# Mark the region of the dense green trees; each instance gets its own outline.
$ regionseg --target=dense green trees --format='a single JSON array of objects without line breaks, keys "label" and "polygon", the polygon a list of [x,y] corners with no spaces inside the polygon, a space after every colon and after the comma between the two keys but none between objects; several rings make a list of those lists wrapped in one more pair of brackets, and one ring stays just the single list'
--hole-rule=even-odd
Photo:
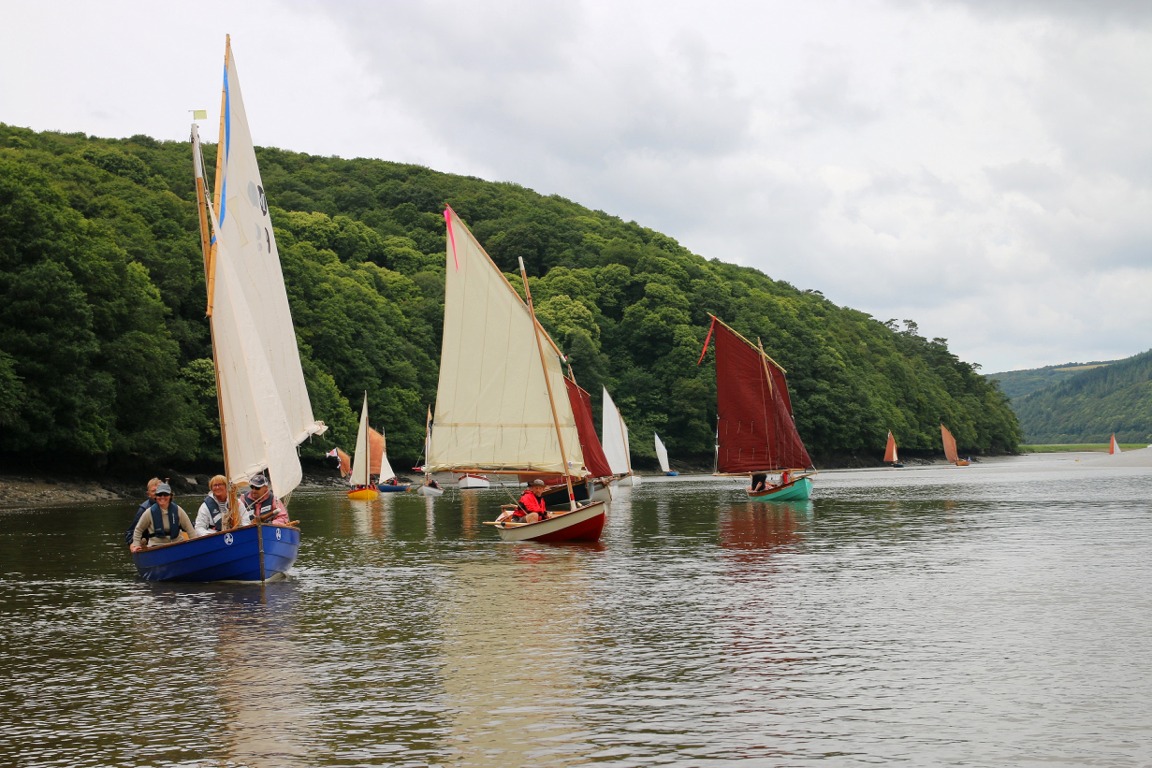
[{"label": "dense green trees", "polygon": [[[516,286],[518,259],[524,259],[539,317],[569,355],[578,381],[598,399],[600,384],[607,385],[630,425],[636,457],[652,457],[651,431],[659,431],[674,457],[710,463],[715,387],[710,357],[696,365],[711,312],[754,339],[788,370],[799,428],[818,463],[879,456],[887,429],[895,431],[905,453],[939,451],[938,423],[948,422],[965,453],[1014,451],[1021,435],[1001,392],[949,352],[943,339],[923,340],[907,320],[903,330],[752,270],[698,257],[660,233],[511,184],[486,182],[383,161],[322,158],[265,148],[259,154],[315,413],[333,429],[303,450],[311,456],[352,442],[361,393],[368,391],[373,415],[387,429],[390,455],[402,460],[420,456],[425,406],[434,404],[443,298],[444,204],[453,206]],[[0,126],[0,426],[0,452],[71,453],[78,459],[217,461],[219,450],[201,265],[187,145],[140,137],[113,141]]]},{"label": "dense green trees", "polygon": [[1045,444],[1078,443],[1106,443],[1113,433],[1121,443],[1152,443],[1152,350],[1124,360],[1103,364],[1072,365],[1026,372],[1025,383],[1047,378],[1056,382],[1011,400],[1028,443]]}]

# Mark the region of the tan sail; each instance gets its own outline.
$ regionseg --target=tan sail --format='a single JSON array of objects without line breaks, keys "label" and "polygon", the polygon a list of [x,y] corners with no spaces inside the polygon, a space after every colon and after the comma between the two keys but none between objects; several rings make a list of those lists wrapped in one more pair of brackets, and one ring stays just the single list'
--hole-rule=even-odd
[{"label": "tan sail", "polygon": [[[543,330],[545,361],[542,367],[534,334],[536,323],[524,302],[457,215],[449,208],[444,212],[448,225],[444,331],[435,416],[428,454],[428,471],[534,472],[580,476],[587,475],[572,408],[565,396],[555,397],[557,429],[548,392],[565,393],[560,351]],[[569,462],[565,466],[561,440]]]},{"label": "tan sail", "polygon": [[968,460],[959,458],[956,442],[951,432],[941,423],[941,433],[943,446],[945,455],[948,461],[958,466],[966,466],[969,464]]},{"label": "tan sail", "polygon": [[898,452],[896,443],[893,435],[891,431],[888,431],[887,439],[883,461],[890,464],[898,463]]}]

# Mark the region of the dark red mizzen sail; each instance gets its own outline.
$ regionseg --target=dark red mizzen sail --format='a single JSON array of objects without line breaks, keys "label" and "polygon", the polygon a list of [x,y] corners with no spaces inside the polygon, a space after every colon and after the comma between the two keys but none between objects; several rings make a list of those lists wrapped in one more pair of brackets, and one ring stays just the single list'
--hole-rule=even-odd
[{"label": "dark red mizzen sail", "polygon": [[576,423],[582,453],[585,465],[593,477],[609,477],[613,474],[598,437],[594,425],[590,398],[589,394],[569,378],[564,378]]},{"label": "dark red mizzen sail", "polygon": [[783,369],[742,336],[714,317],[709,335],[715,338],[718,418],[717,473],[729,474],[811,468],[812,462],[796,428]]}]

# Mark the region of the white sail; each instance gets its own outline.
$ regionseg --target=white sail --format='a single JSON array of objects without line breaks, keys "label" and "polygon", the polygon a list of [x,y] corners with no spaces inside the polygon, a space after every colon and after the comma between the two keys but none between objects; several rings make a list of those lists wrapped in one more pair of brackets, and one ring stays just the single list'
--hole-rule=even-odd
[{"label": "white sail", "polygon": [[[543,329],[539,329],[545,350],[545,363],[542,370],[535,334],[537,326],[527,306],[466,227],[449,207],[445,212],[447,227],[445,309],[443,341],[437,395],[437,411],[428,454],[428,471],[541,472],[582,476],[586,474],[573,412],[567,397],[559,352]],[[545,375],[551,386],[559,430],[555,424]]]},{"label": "white sail", "polygon": [[386,439],[383,427],[381,427],[379,432],[380,436],[380,459],[378,467],[378,477],[381,484],[386,483],[397,475],[391,465],[387,456]]},{"label": "white sail", "polygon": [[370,465],[368,432],[369,428],[367,396],[365,392],[360,418],[349,481],[352,486],[367,486],[370,482]]},{"label": "white sail", "polygon": [[211,311],[228,476],[231,483],[245,482],[252,473],[268,469],[273,490],[285,497],[298,485],[303,475],[295,447],[310,435],[323,433],[326,427],[314,418],[303,377],[298,348],[266,200],[248,125],[230,41],[226,46],[220,141],[217,152],[210,276],[214,287]]},{"label": "white sail", "polygon": [[670,471],[668,453],[666,447],[657,434],[654,433],[655,445],[655,449],[660,466],[662,471],[666,473]]},{"label": "white sail", "polygon": [[627,427],[620,413],[606,388],[602,390],[602,410],[601,441],[604,452],[613,473],[619,475],[631,474],[630,452]]}]

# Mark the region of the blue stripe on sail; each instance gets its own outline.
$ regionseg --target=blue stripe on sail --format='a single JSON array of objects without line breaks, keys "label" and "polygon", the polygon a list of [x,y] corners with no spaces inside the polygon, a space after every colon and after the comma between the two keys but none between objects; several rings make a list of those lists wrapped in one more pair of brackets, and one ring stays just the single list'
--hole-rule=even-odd
[{"label": "blue stripe on sail", "polygon": [[230,87],[228,73],[228,63],[226,61],[224,71],[224,128],[223,147],[217,149],[224,152],[224,159],[220,166],[222,170],[222,178],[220,200],[217,201],[218,207],[218,226],[223,226],[226,216],[228,173],[228,159],[230,151],[231,113]]}]

